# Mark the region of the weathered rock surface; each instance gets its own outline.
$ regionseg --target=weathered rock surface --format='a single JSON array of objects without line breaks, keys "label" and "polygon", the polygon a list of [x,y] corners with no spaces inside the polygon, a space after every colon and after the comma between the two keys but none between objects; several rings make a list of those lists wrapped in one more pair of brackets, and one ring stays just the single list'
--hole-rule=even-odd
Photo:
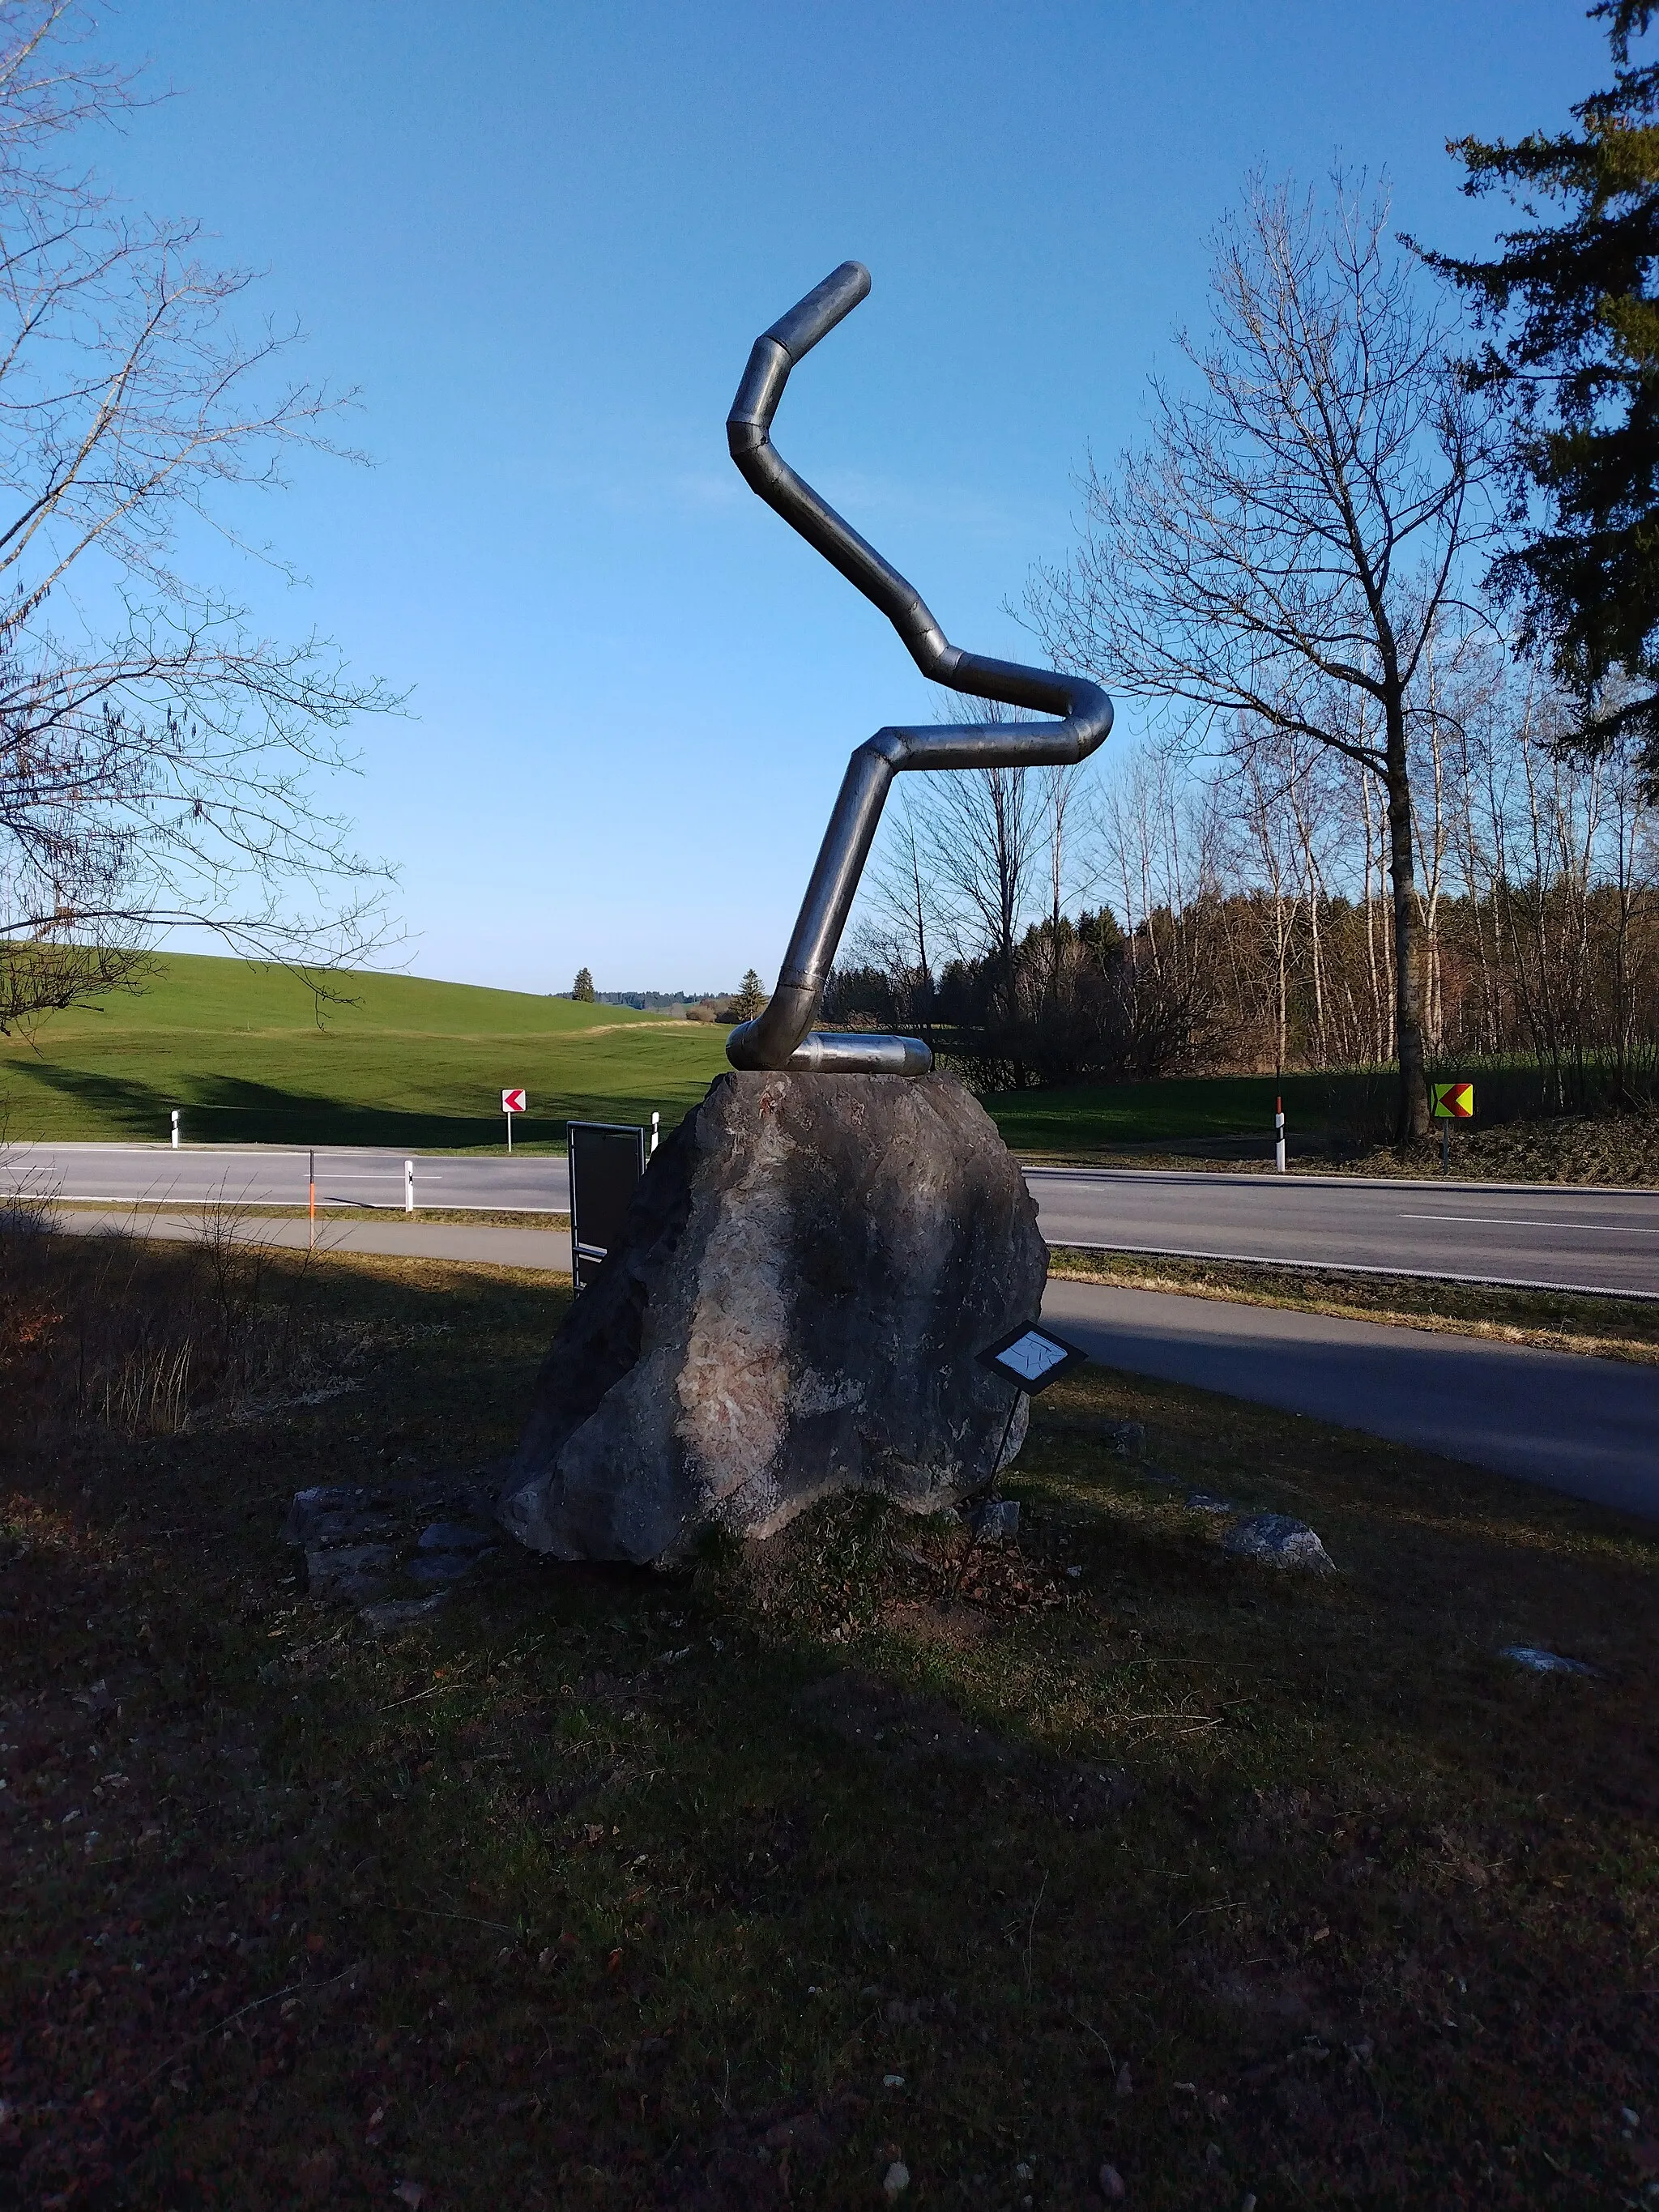
[{"label": "weathered rock surface", "polygon": [[[358,1485],[319,1486],[295,1494],[283,1527],[283,1540],[304,1552],[308,1595],[316,1599],[357,1603],[367,1619],[380,1600],[391,1600],[388,1620],[398,1614],[394,1594],[400,1582],[428,1587],[455,1583],[490,1556],[501,1534],[493,1523],[493,1486],[482,1484],[476,1473]],[[429,1609],[431,1600],[414,1608]]]},{"label": "weathered rock surface", "polygon": [[[818,1496],[850,1486],[878,1490],[912,1510],[933,1510],[990,1482],[1012,1407],[1011,1386],[977,1362],[977,1352],[1039,1309],[1047,1258],[1024,1179],[988,1115],[951,1078],[737,1073],[724,1076],[654,1157],[635,1198],[624,1235],[554,1341],[499,1509],[501,1523],[529,1547],[562,1558],[665,1562],[683,1555],[710,1524],[744,1537],[767,1536]],[[1018,1447],[1025,1419],[1020,1400],[1006,1457]]]},{"label": "weathered rock surface", "polygon": [[1223,1538],[1222,1549],[1235,1556],[1253,1559],[1279,1567],[1333,1576],[1337,1571],[1316,1532],[1291,1516],[1266,1512],[1240,1521]]}]

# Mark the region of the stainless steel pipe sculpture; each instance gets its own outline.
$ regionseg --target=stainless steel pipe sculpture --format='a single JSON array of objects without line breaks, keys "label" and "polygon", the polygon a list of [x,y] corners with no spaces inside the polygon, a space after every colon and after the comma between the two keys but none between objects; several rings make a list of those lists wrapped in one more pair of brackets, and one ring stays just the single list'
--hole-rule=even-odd
[{"label": "stainless steel pipe sculpture", "polygon": [[1111,731],[1114,708],[1103,691],[1083,678],[995,660],[951,646],[915,589],[781,459],[770,443],[769,429],[792,368],[869,294],[871,277],[861,264],[846,261],[757,340],[726,423],[731,455],[750,486],[887,617],[925,676],[965,694],[1064,717],[1058,723],[954,725],[883,728],[853,753],[775,989],[763,1013],[730,1032],[726,1055],[736,1068],[922,1074],[933,1065],[927,1043],[914,1038],[812,1031],[811,1027],[893,777],[902,770],[1073,764],[1091,755]]}]

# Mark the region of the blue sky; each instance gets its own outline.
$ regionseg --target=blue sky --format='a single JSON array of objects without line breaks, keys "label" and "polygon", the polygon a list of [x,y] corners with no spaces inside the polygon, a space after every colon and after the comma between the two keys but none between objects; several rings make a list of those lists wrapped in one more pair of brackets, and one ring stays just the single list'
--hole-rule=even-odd
[{"label": "blue sky", "polygon": [[730,986],[750,963],[773,974],[848,751],[878,725],[932,715],[929,693],[884,621],[745,490],[726,455],[723,420],[753,336],[842,258],[872,268],[872,297],[796,374],[777,423],[778,447],[913,579],[957,643],[1025,657],[1004,608],[1035,562],[1065,553],[1085,452],[1108,456],[1134,430],[1146,373],[1203,309],[1206,233],[1253,162],[1314,179],[1333,158],[1389,172],[1400,227],[1441,245],[1484,241],[1496,210],[1461,198],[1445,137],[1547,125],[1608,71],[1601,33],[1560,1],[1071,0],[1071,4],[642,4],[642,0],[326,0],[258,6],[145,0],[106,19],[101,40],[179,95],[137,118],[100,157],[121,193],[155,212],[201,216],[229,258],[264,270],[262,307],[303,319],[308,371],[361,389],[350,434],[375,457],[372,471],[310,462],[258,522],[305,575],[296,589],[251,566],[234,580],[268,625],[333,634],[356,668],[411,689],[410,718],[363,726],[364,779],[339,793],[368,847],[398,860],[417,972],[533,990],[563,989],[584,963],[602,988]]}]

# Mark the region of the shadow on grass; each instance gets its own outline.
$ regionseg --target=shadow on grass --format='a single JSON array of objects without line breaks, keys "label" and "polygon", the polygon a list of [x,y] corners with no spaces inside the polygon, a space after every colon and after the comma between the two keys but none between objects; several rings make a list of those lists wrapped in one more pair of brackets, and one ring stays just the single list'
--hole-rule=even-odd
[{"label": "shadow on grass", "polygon": [[[1540,2205],[1627,2201],[1639,2180],[1620,2108],[1645,2106],[1656,2067],[1651,1600],[1659,1539],[1618,1516],[1255,1407],[1090,1370],[1044,1400],[1012,1482],[1027,1507],[1001,1609],[931,1597],[914,1557],[951,1533],[839,1499],[793,1523],[794,1571],[778,1582],[562,1569],[502,1549],[498,1576],[390,1642],[303,1598],[274,1534],[293,1488],[476,1463],[511,1446],[567,1291],[490,1271],[332,1257],[307,1293],[374,1354],[352,1393],[146,1455],[62,1440],[20,1475],[1,1647],[36,1777],[0,1841],[31,1913],[17,1928],[19,2172],[37,2202],[113,2166],[133,2202],[385,2201],[390,2176],[416,2171],[441,2203],[701,2208],[873,2203],[900,2156],[931,2202],[1095,2207],[1103,2160],[1155,2212],[1237,2203]],[[1344,1571],[1318,1582],[1225,1559],[1187,1486],[1311,1520]],[[1508,1640],[1553,1644],[1602,1668],[1599,1679],[1532,1678],[1498,1657]],[[97,1928],[99,1990],[58,2033],[64,1973]],[[1062,1763],[1085,1759],[1128,1780],[1079,1817]],[[1145,1459],[1115,1455],[1126,1419],[1149,1432]],[[1020,1577],[1066,1595],[1046,1608],[1020,1599]]]},{"label": "shadow on grass", "polygon": [[1231,1160],[1272,1157],[1275,1103],[1282,1097],[1292,1150],[1344,1153],[1382,1138],[1391,1123],[1395,1082],[1390,1071],[1340,1070],[1272,1076],[1173,1078],[1140,1083],[1106,1083],[989,1095],[983,1101],[1009,1144],[1025,1149],[1073,1146],[1158,1149],[1194,1158]]},{"label": "shadow on grass", "polygon": [[[194,1077],[172,1093],[151,1083],[47,1060],[17,1058],[10,1062],[10,1072],[43,1092],[74,1102],[102,1133],[148,1140],[163,1140],[169,1133],[171,1109],[179,1107],[186,1142],[464,1150],[502,1144],[503,1125],[501,1115],[468,1115],[353,1103],[236,1077]],[[515,1140],[540,1145],[564,1142],[566,1115],[526,1115],[515,1122]],[[27,1105],[15,1115],[14,1137],[49,1137],[52,1133]],[[594,1109],[571,1107],[571,1118]]]}]

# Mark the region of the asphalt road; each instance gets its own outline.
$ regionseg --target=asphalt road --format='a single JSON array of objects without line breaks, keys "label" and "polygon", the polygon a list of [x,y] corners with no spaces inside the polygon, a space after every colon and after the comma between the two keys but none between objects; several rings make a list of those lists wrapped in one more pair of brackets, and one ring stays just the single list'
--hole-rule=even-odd
[{"label": "asphalt road", "polygon": [[1059,1245],[1243,1261],[1270,1261],[1438,1277],[1446,1279],[1659,1297],[1659,1193],[1377,1179],[1184,1171],[1028,1170],[1046,1239]]},{"label": "asphalt road", "polygon": [[1047,1286],[1042,1316],[1100,1364],[1311,1416],[1650,1517],[1659,1517],[1659,1368],[1475,1339],[1212,1300],[1056,1280]]},{"label": "asphalt road", "polygon": [[[1032,1168],[1027,1174],[1050,1243],[1246,1261],[1262,1260],[1510,1285],[1600,1291],[1659,1298],[1659,1193],[1268,1175]],[[0,1152],[0,1177],[56,1188],[63,1198],[197,1205],[210,1198],[304,1204],[308,1155],[271,1148],[180,1148],[110,1145],[17,1146]],[[562,1157],[426,1156],[415,1158],[416,1206],[459,1210],[565,1211],[569,1200]],[[404,1155],[369,1149],[317,1153],[319,1203],[401,1210]]]},{"label": "asphalt road", "polygon": [[[306,1205],[310,1159],[315,1157],[318,1205],[404,1209],[405,1154],[368,1148],[307,1151],[266,1147],[179,1147],[106,1144],[15,1144],[0,1151],[0,1188],[23,1183],[57,1193],[65,1202],[106,1200],[186,1206],[217,1201]],[[564,1157],[526,1153],[510,1159],[502,1156],[414,1156],[416,1206],[447,1209],[565,1212],[568,1206],[568,1170]]]}]

